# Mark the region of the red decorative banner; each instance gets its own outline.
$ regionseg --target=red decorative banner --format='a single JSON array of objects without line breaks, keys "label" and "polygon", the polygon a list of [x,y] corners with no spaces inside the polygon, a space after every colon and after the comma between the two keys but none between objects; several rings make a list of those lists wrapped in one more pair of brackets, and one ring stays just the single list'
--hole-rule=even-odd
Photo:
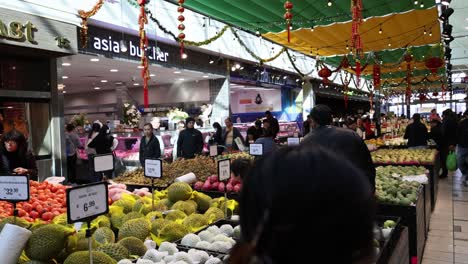
[{"label": "red decorative banner", "polygon": [[142,53],[141,62],[141,66],[143,66],[141,73],[141,77],[143,78],[144,84],[143,86],[144,90],[144,107],[147,108],[149,107],[148,88],[148,80],[150,79],[149,68],[148,60],[146,50],[148,46],[148,40],[145,29],[145,25],[148,24],[148,21],[145,10],[145,6],[148,2],[148,0],[138,0],[138,4],[140,5],[140,14],[138,19],[139,25],[140,47]]}]

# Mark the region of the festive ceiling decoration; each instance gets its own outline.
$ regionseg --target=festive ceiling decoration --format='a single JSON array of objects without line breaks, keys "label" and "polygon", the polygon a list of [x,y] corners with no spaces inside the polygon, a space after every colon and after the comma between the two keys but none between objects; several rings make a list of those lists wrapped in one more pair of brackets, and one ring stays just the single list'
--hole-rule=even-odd
[{"label": "festive ceiling decoration", "polygon": [[[402,14],[392,14],[387,16],[370,18],[363,22],[360,28],[361,41],[363,44],[362,48],[364,52],[387,50],[440,43],[440,34],[439,23],[437,19],[437,7],[426,10],[416,10]],[[308,28],[302,28],[291,32],[291,43],[287,42],[286,32],[276,33],[269,33],[262,35],[266,38],[297,51],[315,56],[330,56],[355,52],[352,48],[349,34],[352,30],[353,22],[348,22],[321,27],[315,27],[313,31]],[[430,34],[424,34],[424,30],[432,32]],[[380,26],[383,30],[382,34],[379,34]]]},{"label": "festive ceiling decoration", "polygon": [[88,29],[87,24],[87,20],[98,12],[104,3],[104,0],[98,0],[98,1],[94,7],[89,11],[79,10],[78,13],[81,19],[82,19],[80,31],[80,38],[81,44],[83,48],[87,46],[87,33]]},{"label": "festive ceiling decoration", "polygon": [[[185,5],[198,12],[236,26],[240,28],[254,32],[258,30],[262,33],[272,32],[277,33],[285,30],[286,22],[284,18],[284,9],[278,6],[279,0],[192,0]],[[351,8],[351,4],[350,0],[333,0],[333,6],[328,6],[326,0],[300,0],[294,2],[294,20],[292,24],[293,28],[301,27],[306,28],[328,25],[335,23],[350,22],[352,19],[350,12]],[[418,1],[418,5],[414,5],[414,1],[406,0],[362,0],[365,7],[362,12],[363,19],[379,16],[383,16],[393,13],[402,13],[416,9],[423,10],[435,6],[435,0],[422,0]]]},{"label": "festive ceiling decoration", "polygon": [[144,89],[144,106],[145,108],[149,107],[148,84],[148,80],[150,79],[149,66],[147,55],[148,39],[147,34],[146,36],[145,26],[148,22],[147,16],[145,10],[145,6],[150,0],[138,0],[138,4],[140,5],[140,14],[138,19],[139,27],[140,49],[142,53],[141,60],[141,67],[142,65],[141,73],[144,83],[143,87]]},{"label": "festive ceiling decoration", "polygon": [[185,2],[185,0],[178,0],[178,3],[179,5],[177,10],[179,14],[178,19],[179,23],[178,28],[179,32],[178,37],[178,41],[180,44],[180,55],[183,60],[184,58],[184,50],[185,34],[183,31],[185,30],[185,26],[183,23],[185,20],[185,18],[183,14],[185,10],[186,9],[182,6]]}]

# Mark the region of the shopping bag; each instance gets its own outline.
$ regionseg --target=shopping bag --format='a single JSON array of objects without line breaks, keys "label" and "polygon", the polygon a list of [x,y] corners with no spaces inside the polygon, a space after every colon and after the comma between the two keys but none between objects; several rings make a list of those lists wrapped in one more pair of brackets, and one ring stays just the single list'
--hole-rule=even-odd
[{"label": "shopping bag", "polygon": [[450,152],[447,157],[446,164],[448,170],[451,171],[456,171],[457,169],[457,159],[456,155],[454,151],[450,151]]}]

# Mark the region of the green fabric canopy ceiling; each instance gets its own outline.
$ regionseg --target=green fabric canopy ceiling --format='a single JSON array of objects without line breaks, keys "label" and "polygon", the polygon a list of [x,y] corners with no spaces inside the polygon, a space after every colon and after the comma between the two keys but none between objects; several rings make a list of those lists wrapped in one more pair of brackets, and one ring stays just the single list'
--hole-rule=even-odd
[{"label": "green fabric canopy ceiling", "polygon": [[[244,29],[254,31],[258,30],[263,33],[272,32],[277,33],[285,30],[284,26],[285,22],[283,17],[285,10],[283,6],[285,0],[186,0],[184,5],[198,12]],[[328,0],[289,0],[295,5],[292,11],[293,15],[292,24],[301,27],[321,26],[339,22],[347,22],[352,20],[350,11],[351,5],[351,0],[332,0],[332,6],[327,6]],[[407,0],[363,0],[364,8],[363,17],[366,18],[410,11],[414,9],[427,9],[435,6],[435,0],[425,0],[419,1],[418,5],[414,5],[413,1]],[[420,6],[421,1],[424,6]]]},{"label": "green fabric canopy ceiling", "polygon": [[[285,31],[287,24],[284,18],[285,10],[284,6],[285,0],[185,0],[185,6],[203,14],[251,32],[260,32],[264,37],[288,48],[305,54],[309,56],[315,56],[327,64],[337,68],[341,65],[343,58],[347,56],[351,67],[346,69],[354,74],[355,59],[351,53],[352,49],[347,48],[350,43],[352,22],[351,7],[351,0],[289,0],[295,7],[290,11],[293,15],[291,22],[292,28],[290,40]],[[443,48],[439,45],[440,39],[440,32],[437,8],[434,0],[421,0],[415,5],[413,0],[362,0],[363,4],[362,15],[364,19],[360,31],[362,38],[364,57],[360,61],[361,65],[369,65],[362,72],[362,76],[367,79],[372,79],[373,64],[377,63],[381,64],[381,78],[383,82],[387,79],[405,78],[407,71],[404,55],[408,53],[412,55],[411,68],[413,77],[432,75],[425,65],[425,60],[432,57],[443,58]],[[445,74],[445,69],[439,69],[436,74]]]}]

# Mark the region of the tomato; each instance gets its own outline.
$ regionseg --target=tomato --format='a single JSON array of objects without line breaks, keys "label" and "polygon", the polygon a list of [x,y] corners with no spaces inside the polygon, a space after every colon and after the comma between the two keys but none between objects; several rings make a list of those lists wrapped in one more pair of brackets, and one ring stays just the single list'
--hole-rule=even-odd
[{"label": "tomato", "polygon": [[18,209],[18,216],[21,217],[25,216],[26,214],[26,212],[24,210],[20,209]]},{"label": "tomato", "polygon": [[39,213],[36,211],[31,211],[29,214],[31,218],[35,219],[39,217]]},{"label": "tomato", "polygon": [[32,205],[28,203],[25,203],[23,206],[23,210],[27,211],[25,212],[30,212],[32,209]]},{"label": "tomato", "polygon": [[42,215],[42,220],[47,221],[51,220],[54,216],[51,212],[44,212]]}]

